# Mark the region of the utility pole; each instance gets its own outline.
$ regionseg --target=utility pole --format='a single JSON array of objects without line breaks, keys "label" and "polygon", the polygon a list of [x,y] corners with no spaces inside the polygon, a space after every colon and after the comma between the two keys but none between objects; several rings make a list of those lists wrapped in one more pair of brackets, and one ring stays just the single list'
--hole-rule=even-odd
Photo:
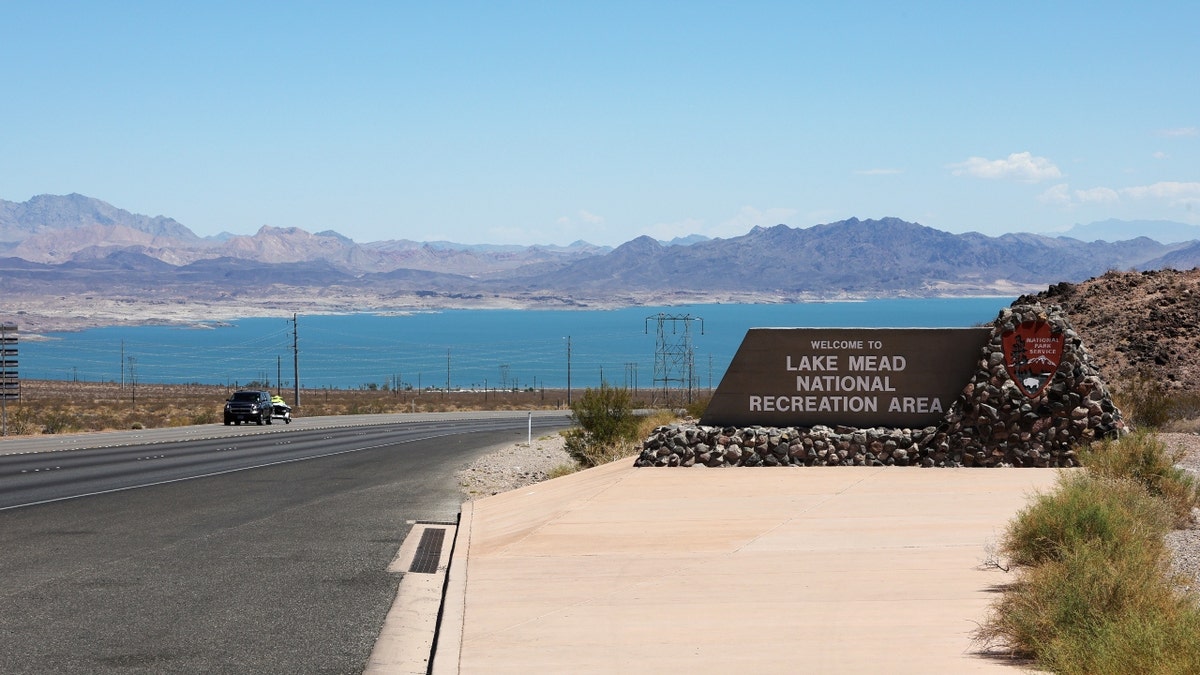
[{"label": "utility pole", "polygon": [[567,402],[569,408],[572,403],[571,372],[571,358],[572,352],[571,335],[566,336],[567,344]]},{"label": "utility pole", "polygon": [[448,347],[447,351],[447,355],[446,386],[443,395],[443,399],[449,393],[450,387],[451,375],[450,377],[451,367],[451,351]]},{"label": "utility pole", "polygon": [[299,408],[300,404],[300,394],[298,364],[298,318],[295,312],[292,319],[293,327],[293,346],[294,390],[293,395],[295,408]]},{"label": "utility pole", "polygon": [[136,358],[132,355],[128,357],[131,388],[131,403],[136,405],[136,386],[137,382],[136,371]]}]

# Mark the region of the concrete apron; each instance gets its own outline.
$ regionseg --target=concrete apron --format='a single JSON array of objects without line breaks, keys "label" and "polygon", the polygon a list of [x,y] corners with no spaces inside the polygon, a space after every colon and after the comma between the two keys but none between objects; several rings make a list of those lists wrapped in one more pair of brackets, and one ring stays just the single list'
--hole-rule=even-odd
[{"label": "concrete apron", "polygon": [[634,468],[626,460],[464,504],[432,673],[573,672],[730,672],[751,667],[756,672],[1016,672],[1005,660],[979,653],[969,638],[1001,586],[1013,576],[981,565],[1008,523],[1035,492],[1050,490],[1059,471],[1046,469],[948,469],[840,467],[826,468]]}]

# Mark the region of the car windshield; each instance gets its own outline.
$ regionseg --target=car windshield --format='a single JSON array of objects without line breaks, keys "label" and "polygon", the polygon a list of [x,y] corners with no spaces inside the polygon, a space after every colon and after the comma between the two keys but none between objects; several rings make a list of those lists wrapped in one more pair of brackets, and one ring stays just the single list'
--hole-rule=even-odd
[{"label": "car windshield", "polygon": [[229,399],[232,401],[240,401],[253,402],[259,400],[259,395],[255,392],[237,392]]}]

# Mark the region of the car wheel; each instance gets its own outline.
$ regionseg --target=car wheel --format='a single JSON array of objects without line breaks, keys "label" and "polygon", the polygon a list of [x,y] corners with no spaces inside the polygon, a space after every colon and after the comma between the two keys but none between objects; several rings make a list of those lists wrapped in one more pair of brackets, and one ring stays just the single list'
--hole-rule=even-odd
[{"label": "car wheel", "polygon": [[290,415],[289,417],[285,417],[285,424],[290,424],[291,420]]},{"label": "car wheel", "polygon": [[231,420],[227,419],[224,420],[224,425],[228,426],[231,425]]},{"label": "car wheel", "polygon": [[267,425],[271,425],[273,423],[273,419],[271,415],[269,414],[268,413],[265,417],[266,423]]},{"label": "car wheel", "polygon": [[260,414],[257,419],[256,421],[259,426],[260,424],[260,426],[264,424],[264,420],[263,415]]}]

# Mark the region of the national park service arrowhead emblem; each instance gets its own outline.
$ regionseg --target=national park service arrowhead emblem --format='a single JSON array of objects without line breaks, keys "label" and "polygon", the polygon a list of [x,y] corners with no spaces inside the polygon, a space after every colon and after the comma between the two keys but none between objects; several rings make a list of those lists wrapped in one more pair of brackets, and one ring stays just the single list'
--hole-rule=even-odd
[{"label": "national park service arrowhead emblem", "polygon": [[1005,332],[1002,336],[1006,370],[1020,391],[1030,398],[1037,397],[1052,379],[1062,358],[1064,337],[1062,333],[1052,334],[1051,323],[1044,321],[1028,321],[1020,324],[1012,331]]}]

